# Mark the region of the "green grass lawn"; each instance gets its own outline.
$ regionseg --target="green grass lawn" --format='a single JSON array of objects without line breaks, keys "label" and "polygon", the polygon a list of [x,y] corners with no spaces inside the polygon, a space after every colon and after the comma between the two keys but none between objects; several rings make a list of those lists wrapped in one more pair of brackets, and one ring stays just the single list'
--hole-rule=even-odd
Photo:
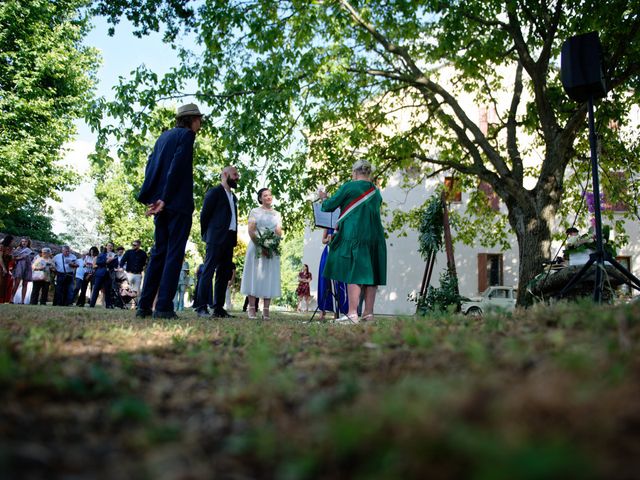
[{"label": "green grass lawn", "polygon": [[136,320],[132,311],[0,305],[0,478],[210,479],[409,478],[545,479],[554,478],[638,478],[640,468],[640,304],[622,306],[564,305],[475,320],[452,314],[430,318],[380,317],[372,323],[354,326],[306,323],[302,315],[273,313],[270,323],[251,321],[242,316],[224,321],[200,320],[191,311],[174,321]]}]

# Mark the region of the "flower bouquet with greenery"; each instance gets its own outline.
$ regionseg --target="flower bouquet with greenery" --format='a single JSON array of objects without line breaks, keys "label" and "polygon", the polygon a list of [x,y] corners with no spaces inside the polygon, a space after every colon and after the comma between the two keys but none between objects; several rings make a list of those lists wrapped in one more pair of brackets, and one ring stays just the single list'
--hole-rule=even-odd
[{"label": "flower bouquet with greenery", "polygon": [[[597,247],[596,242],[594,229],[591,227],[588,232],[582,235],[574,236],[567,239],[565,251],[569,255],[578,253],[582,253],[591,251],[595,251]],[[609,240],[610,232],[610,228],[607,224],[602,226],[603,247],[605,251],[609,253],[614,257],[618,254],[614,242]]]},{"label": "flower bouquet with greenery", "polygon": [[272,258],[275,256],[280,256],[280,246],[281,238],[272,230],[266,229],[262,232],[257,228],[257,238],[255,242],[257,246],[256,253],[257,258],[263,257],[268,258]]}]

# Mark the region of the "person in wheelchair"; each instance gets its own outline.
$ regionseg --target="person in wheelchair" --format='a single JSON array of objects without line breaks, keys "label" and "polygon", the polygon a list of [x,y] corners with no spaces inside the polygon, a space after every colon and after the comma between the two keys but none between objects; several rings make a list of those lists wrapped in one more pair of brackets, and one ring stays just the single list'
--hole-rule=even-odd
[{"label": "person in wheelchair", "polygon": [[137,293],[131,286],[128,280],[128,275],[122,268],[113,270],[111,284],[112,304],[116,307],[123,308],[123,309],[130,305],[131,307],[135,309]]}]

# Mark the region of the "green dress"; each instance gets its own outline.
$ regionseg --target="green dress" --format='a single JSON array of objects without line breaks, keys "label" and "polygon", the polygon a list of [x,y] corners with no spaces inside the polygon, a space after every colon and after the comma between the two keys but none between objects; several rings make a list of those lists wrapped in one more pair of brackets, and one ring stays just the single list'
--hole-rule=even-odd
[{"label": "green dress", "polygon": [[[380,216],[381,194],[376,187],[373,197],[358,206],[340,222],[339,227],[331,242],[323,276],[350,284],[373,285],[386,285],[386,268],[387,262],[385,238]],[[340,207],[342,211],[352,202],[375,185],[369,181],[357,180],[344,183],[333,196],[325,200],[322,205],[322,211],[332,211]]]}]

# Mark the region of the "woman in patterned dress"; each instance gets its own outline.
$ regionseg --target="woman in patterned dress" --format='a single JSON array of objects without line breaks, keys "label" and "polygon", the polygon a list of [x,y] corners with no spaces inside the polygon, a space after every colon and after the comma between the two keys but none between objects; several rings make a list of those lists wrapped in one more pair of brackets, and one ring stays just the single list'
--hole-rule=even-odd
[{"label": "woman in patterned dress", "polygon": [[28,286],[32,279],[32,265],[31,267],[33,251],[31,249],[31,240],[27,238],[22,238],[18,246],[13,253],[15,264],[13,272],[14,284],[12,292],[12,298],[14,298],[19,287],[22,285],[20,303],[24,304],[25,302]]},{"label": "woman in patterned dress", "polygon": [[312,277],[307,264],[303,264],[303,269],[299,272],[298,277],[298,286],[296,292],[299,300],[298,307],[298,312],[302,312],[302,302],[305,301],[305,307],[304,311],[309,311],[310,293],[310,284]]}]

